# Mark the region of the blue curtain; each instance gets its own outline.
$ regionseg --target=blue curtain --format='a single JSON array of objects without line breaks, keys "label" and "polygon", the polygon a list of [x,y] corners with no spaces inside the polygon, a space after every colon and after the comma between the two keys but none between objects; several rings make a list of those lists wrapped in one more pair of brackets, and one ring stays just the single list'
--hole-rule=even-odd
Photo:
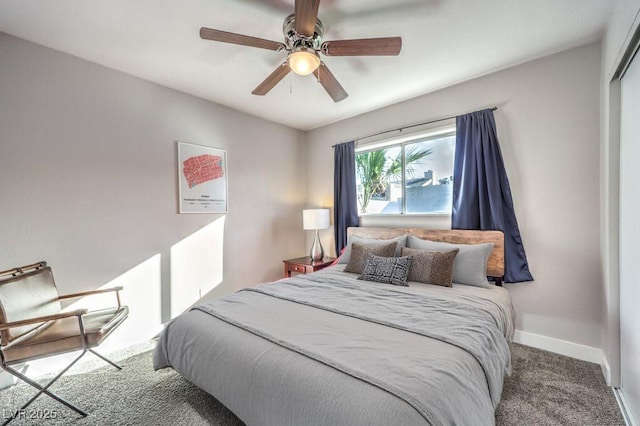
[{"label": "blue curtain", "polygon": [[505,236],[505,282],[521,282],[533,280],[528,264],[515,214],[510,187],[498,141],[493,110],[487,109],[456,117],[457,130],[454,166],[452,229],[501,230]]},{"label": "blue curtain", "polygon": [[355,162],[355,144],[353,141],[345,143],[334,145],[334,222],[336,253],[338,256],[347,243],[347,228],[353,226],[358,226]]}]

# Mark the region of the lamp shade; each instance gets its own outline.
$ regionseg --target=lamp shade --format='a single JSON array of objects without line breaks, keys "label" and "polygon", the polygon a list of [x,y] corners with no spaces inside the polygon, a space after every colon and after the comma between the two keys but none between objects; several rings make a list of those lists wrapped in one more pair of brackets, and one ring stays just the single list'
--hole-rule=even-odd
[{"label": "lamp shade", "polygon": [[303,212],[303,229],[308,230],[327,229],[330,225],[329,209],[304,209]]}]

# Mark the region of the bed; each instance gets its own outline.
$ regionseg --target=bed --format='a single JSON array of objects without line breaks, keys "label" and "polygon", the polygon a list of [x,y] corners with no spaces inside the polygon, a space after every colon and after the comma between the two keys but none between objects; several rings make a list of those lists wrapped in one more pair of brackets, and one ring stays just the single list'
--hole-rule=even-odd
[{"label": "bed", "polygon": [[[401,425],[495,424],[494,410],[500,400],[504,376],[510,373],[510,354],[508,344],[514,334],[514,314],[508,291],[496,285],[479,286],[459,284],[445,287],[410,281],[408,287],[358,280],[359,274],[345,272],[347,264],[341,263],[319,271],[249,288],[194,308],[171,321],[162,332],[154,353],[154,369],[172,367],[187,379],[216,398],[248,425]],[[491,244],[486,262],[486,276],[500,278],[504,273],[503,234],[495,231],[432,230],[408,228],[349,228],[349,242],[401,238],[433,241],[464,245]]]}]

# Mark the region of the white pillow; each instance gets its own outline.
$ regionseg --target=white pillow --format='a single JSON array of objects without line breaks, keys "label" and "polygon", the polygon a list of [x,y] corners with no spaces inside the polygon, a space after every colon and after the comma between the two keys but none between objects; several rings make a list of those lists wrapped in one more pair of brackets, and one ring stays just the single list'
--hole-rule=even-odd
[{"label": "white pillow", "polygon": [[364,238],[356,236],[351,236],[348,240],[348,244],[344,252],[338,260],[338,264],[345,264],[349,262],[351,255],[351,246],[354,241],[361,244],[386,244],[392,242],[398,242],[394,256],[396,257],[400,256],[401,248],[407,246],[407,234],[391,239],[378,239]]},{"label": "white pillow", "polygon": [[447,251],[457,248],[460,250],[455,258],[453,280],[454,283],[463,284],[481,287],[492,287],[487,278],[487,261],[493,249],[493,243],[471,244],[453,244],[421,239],[414,235],[410,235],[407,244],[409,248],[426,250]]}]

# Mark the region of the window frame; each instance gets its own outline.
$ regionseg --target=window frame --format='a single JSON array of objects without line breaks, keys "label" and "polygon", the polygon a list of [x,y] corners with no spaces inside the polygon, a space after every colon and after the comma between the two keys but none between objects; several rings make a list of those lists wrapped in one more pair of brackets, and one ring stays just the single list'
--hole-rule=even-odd
[{"label": "window frame", "polygon": [[[407,199],[406,194],[406,175],[405,152],[406,146],[422,142],[454,136],[456,135],[456,130],[455,119],[439,121],[436,125],[431,125],[427,127],[409,134],[387,138],[379,139],[367,142],[357,141],[355,148],[355,155],[387,148],[400,147],[401,153],[402,178],[401,176],[402,198],[401,212],[395,213],[368,213],[362,214],[358,204],[358,217],[408,217],[412,216],[433,217],[451,217],[452,211],[445,213],[438,212],[436,213],[427,212],[421,213],[413,212],[407,213],[406,208]],[[356,180],[356,186],[360,182]]]}]

